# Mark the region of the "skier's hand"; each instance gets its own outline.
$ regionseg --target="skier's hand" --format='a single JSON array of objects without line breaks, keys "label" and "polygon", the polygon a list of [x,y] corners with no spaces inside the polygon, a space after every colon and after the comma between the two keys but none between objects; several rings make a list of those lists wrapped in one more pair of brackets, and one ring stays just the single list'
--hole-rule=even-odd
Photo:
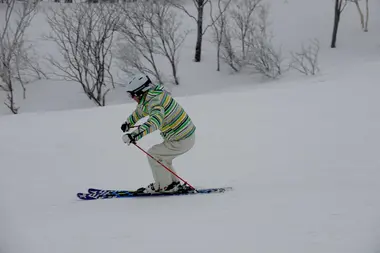
[{"label": "skier's hand", "polygon": [[129,131],[130,127],[128,123],[126,122],[125,122],[121,125],[121,129],[124,133],[125,132]]},{"label": "skier's hand", "polygon": [[129,133],[128,133],[122,136],[122,138],[123,142],[127,144],[129,146],[131,143],[136,144],[136,141],[133,135]]}]

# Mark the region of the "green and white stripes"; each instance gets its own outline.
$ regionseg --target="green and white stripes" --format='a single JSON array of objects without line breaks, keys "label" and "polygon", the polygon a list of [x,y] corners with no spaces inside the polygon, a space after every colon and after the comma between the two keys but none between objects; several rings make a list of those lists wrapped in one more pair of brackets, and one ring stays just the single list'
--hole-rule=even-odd
[{"label": "green and white stripes", "polygon": [[136,136],[136,140],[140,139],[144,136],[157,130],[160,130],[164,139],[169,140],[179,140],[184,139],[190,136],[195,132],[196,128],[189,116],[179,104],[164,90],[162,86],[158,85],[147,93],[147,94],[139,103],[135,111],[128,117],[127,122],[132,126],[144,117],[149,116],[148,120],[132,133],[132,134]]}]

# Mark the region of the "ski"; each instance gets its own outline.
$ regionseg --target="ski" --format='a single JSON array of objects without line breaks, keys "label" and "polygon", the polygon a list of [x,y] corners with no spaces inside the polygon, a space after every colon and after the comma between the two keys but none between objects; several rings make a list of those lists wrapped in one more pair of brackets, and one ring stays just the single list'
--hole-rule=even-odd
[{"label": "ski", "polygon": [[110,199],[113,198],[126,198],[147,197],[170,196],[188,195],[203,194],[218,193],[222,193],[226,191],[232,190],[232,187],[221,187],[219,188],[211,188],[197,189],[196,191],[176,192],[170,192],[148,193],[139,193],[135,191],[123,190],[98,189],[94,188],[89,188],[87,193],[77,193],[77,197],[82,200]]}]

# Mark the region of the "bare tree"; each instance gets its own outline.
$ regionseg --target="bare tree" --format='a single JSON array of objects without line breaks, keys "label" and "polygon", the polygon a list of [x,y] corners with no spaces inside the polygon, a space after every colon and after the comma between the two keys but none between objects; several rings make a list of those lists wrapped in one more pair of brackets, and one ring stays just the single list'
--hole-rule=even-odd
[{"label": "bare tree", "polygon": [[17,3],[16,0],[5,0],[5,22],[3,27],[0,31],[0,88],[6,92],[7,92],[7,99],[5,103],[12,113],[17,114],[19,109],[15,103],[15,83],[19,83],[23,90],[23,97],[25,98],[26,91],[25,84],[32,81],[33,74],[37,73],[37,78],[41,77],[42,72],[39,67],[31,57],[29,48],[27,46],[25,33],[37,11],[37,3],[33,1],[28,1]]},{"label": "bare tree", "polygon": [[369,1],[367,0],[365,0],[366,7],[366,11],[365,16],[361,8],[359,2],[359,0],[348,0],[356,5],[359,15],[362,28],[364,32],[368,32],[369,13]]},{"label": "bare tree", "polygon": [[[185,13],[196,22],[197,30],[197,36],[195,50],[194,61],[196,62],[200,62],[201,60],[202,48],[203,37],[204,35],[207,31],[213,24],[214,23],[209,23],[204,28],[204,9],[207,4],[211,3],[211,0],[192,0],[194,6],[196,10],[196,15],[191,14],[189,10],[185,8],[183,4],[181,4],[181,1],[177,0],[167,0],[165,1],[169,1],[172,5]],[[216,22],[220,17],[220,15],[213,20],[213,22]]]},{"label": "bare tree", "polygon": [[[182,23],[177,16],[171,5],[165,1],[157,1],[153,2],[141,2],[124,5],[125,22],[119,29],[123,36],[123,41],[119,44],[118,57],[123,63],[124,68],[127,73],[133,73],[135,68],[141,72],[153,75],[159,82],[163,82],[161,73],[156,63],[156,57],[160,55],[165,57],[171,66],[173,79],[175,84],[179,84],[178,72],[179,52],[182,45],[189,31],[181,27]],[[143,63],[141,57],[149,66]]]},{"label": "bare tree", "polygon": [[223,37],[225,33],[227,22],[225,12],[227,11],[228,7],[232,0],[225,0],[227,1],[218,0],[218,15],[219,19],[217,20],[216,21],[212,12],[212,5],[210,4],[211,8],[210,9],[210,15],[212,22],[213,30],[214,42],[217,46],[217,71],[220,71],[221,45],[222,46],[223,41]]},{"label": "bare tree", "polygon": [[[127,34],[122,34],[118,39],[116,45],[115,54],[115,58],[119,60],[118,66],[120,70],[128,75],[132,75],[136,71],[154,76],[156,79],[160,80],[161,78],[160,72],[158,78],[154,70],[151,69],[149,65],[151,65],[143,61],[146,56],[149,60],[149,54],[144,51],[140,44],[135,44],[128,39],[132,37],[125,35]],[[155,61],[151,63],[155,65]],[[158,72],[158,68],[153,68],[156,69]]]},{"label": "bare tree", "polygon": [[[230,66],[236,72],[241,71],[244,67],[253,68],[254,72],[257,72],[267,77],[275,78],[282,74],[281,64],[282,62],[281,51],[275,50],[271,40],[271,36],[267,33],[269,7],[263,4],[261,0],[237,0],[231,2],[231,6],[223,16],[223,24],[222,19],[215,23],[219,31],[223,31],[219,37],[221,49],[220,55],[222,60]],[[220,28],[222,23],[223,29]]]},{"label": "bare tree", "polygon": [[294,69],[306,75],[314,75],[319,71],[318,62],[318,56],[320,47],[319,46],[319,41],[315,38],[307,48],[306,49],[303,45],[300,52],[291,53],[292,59],[291,63],[290,63],[289,67]]},{"label": "bare tree", "polygon": [[233,21],[236,28],[235,31],[235,36],[239,37],[239,41],[241,44],[242,60],[244,61],[246,57],[247,52],[250,48],[246,48],[247,44],[246,42],[249,38],[248,37],[254,33],[256,20],[256,15],[258,8],[263,0],[243,0],[239,1],[231,11],[231,17]]},{"label": "bare tree", "polygon": [[185,7],[176,0],[169,0],[173,6],[183,11],[191,18],[196,22],[197,26],[197,36],[195,50],[194,61],[196,62],[200,62],[201,60],[202,46],[203,36],[208,28],[210,26],[207,26],[204,30],[203,25],[204,7],[211,1],[209,0],[192,0],[197,12],[197,17],[196,17],[189,12]]},{"label": "bare tree", "polygon": [[189,32],[189,30],[181,30],[182,23],[177,16],[176,12],[172,10],[171,6],[166,1],[164,2],[157,1],[149,5],[151,7],[147,13],[146,20],[154,32],[156,42],[155,44],[158,54],[165,56],[167,60],[168,60],[172,70],[172,75],[174,79],[174,84],[179,85],[178,71],[179,55],[179,51],[185,39]]},{"label": "bare tree", "polygon": [[250,51],[249,46],[253,46],[254,44],[248,42],[252,39],[248,36],[254,36],[256,31],[262,29],[257,21],[260,14],[261,4],[262,0],[238,0],[233,2],[224,16],[226,16],[224,25],[225,27],[221,38],[221,58],[236,72],[240,71],[247,63],[247,52]]},{"label": "bare tree", "polygon": [[336,48],[336,44],[337,38],[338,30],[340,19],[341,14],[344,10],[347,4],[347,0],[335,0],[334,15],[334,22],[332,38],[331,44],[331,48]]},{"label": "bare tree", "polygon": [[253,67],[255,71],[269,78],[275,78],[279,77],[282,73],[282,68],[281,66],[282,60],[280,51],[275,50],[270,38],[262,34],[256,34],[249,37],[247,44],[248,48],[245,60],[245,65]]},{"label": "bare tree", "polygon": [[111,4],[97,4],[80,3],[73,5],[63,5],[51,8],[47,15],[47,21],[53,31],[49,35],[45,36],[46,39],[54,41],[60,50],[63,61],[50,56],[49,61],[58,71],[53,74],[62,77],[66,80],[78,82],[89,99],[99,106],[106,106],[105,98],[108,92],[115,87],[111,67],[112,60],[111,49],[113,42],[115,31],[119,23],[119,17],[116,6]]},{"label": "bare tree", "polygon": [[368,32],[369,15],[369,2],[368,0],[364,0],[366,1],[366,17],[364,27],[364,32]]},{"label": "bare tree", "polygon": [[222,32],[220,54],[220,58],[227,64],[236,72],[240,71],[242,67],[241,58],[239,53],[237,47],[235,47],[235,42],[236,38],[233,35],[232,29],[230,25],[227,23],[223,31]]},{"label": "bare tree", "polygon": [[269,7],[265,5],[260,5],[258,9],[257,18],[254,29],[248,29],[248,40],[247,45],[248,51],[247,56],[248,60],[244,59],[248,65],[253,66],[255,70],[267,77],[271,78],[275,78],[279,77],[282,73],[282,60],[281,51],[275,49],[273,44],[271,40],[273,36],[269,35],[267,29],[268,25],[268,21]]},{"label": "bare tree", "polygon": [[146,7],[148,3],[140,2],[133,3],[127,2],[120,5],[121,7],[123,20],[117,29],[120,34],[119,41],[119,46],[117,52],[117,57],[122,63],[121,69],[125,71],[127,74],[131,74],[135,72],[135,69],[141,72],[152,75],[156,78],[158,82],[163,83],[162,75],[157,65],[156,60],[155,35],[152,27],[147,27],[145,7]]}]

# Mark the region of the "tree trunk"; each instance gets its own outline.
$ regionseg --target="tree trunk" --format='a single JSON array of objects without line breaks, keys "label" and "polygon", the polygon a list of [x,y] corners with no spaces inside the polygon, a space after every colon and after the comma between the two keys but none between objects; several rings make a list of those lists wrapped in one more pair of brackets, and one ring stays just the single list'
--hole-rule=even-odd
[{"label": "tree trunk", "polygon": [[364,27],[364,32],[368,32],[368,28],[369,16],[369,5],[368,0],[366,0],[366,19]]},{"label": "tree trunk", "polygon": [[175,65],[175,62],[173,61],[171,61],[171,65],[172,69],[173,77],[176,85],[179,85],[179,82],[177,74],[177,69]]},{"label": "tree trunk", "polygon": [[197,30],[197,38],[195,52],[195,59],[194,57],[195,62],[200,62],[201,60],[202,41],[203,37],[203,11],[204,7],[203,4],[203,0],[198,0],[199,2],[198,9]]},{"label": "tree trunk", "polygon": [[333,33],[332,37],[331,48],[336,48],[336,44],[337,38],[338,29],[340,18],[341,10],[340,12],[339,5],[339,0],[334,0],[336,1],[335,6],[335,11],[334,24]]},{"label": "tree trunk", "polygon": [[220,41],[218,41],[217,52],[217,71],[220,71],[220,51],[221,45]]},{"label": "tree trunk", "polygon": [[363,12],[361,10],[358,0],[355,0],[355,4],[358,10],[360,18],[361,25],[363,30],[365,30],[364,17]]},{"label": "tree trunk", "polygon": [[9,104],[8,104],[5,102],[4,104],[10,109],[13,114],[18,114],[18,109],[15,105],[14,96],[14,91],[12,85],[10,87],[9,93],[8,91],[7,97]]}]

